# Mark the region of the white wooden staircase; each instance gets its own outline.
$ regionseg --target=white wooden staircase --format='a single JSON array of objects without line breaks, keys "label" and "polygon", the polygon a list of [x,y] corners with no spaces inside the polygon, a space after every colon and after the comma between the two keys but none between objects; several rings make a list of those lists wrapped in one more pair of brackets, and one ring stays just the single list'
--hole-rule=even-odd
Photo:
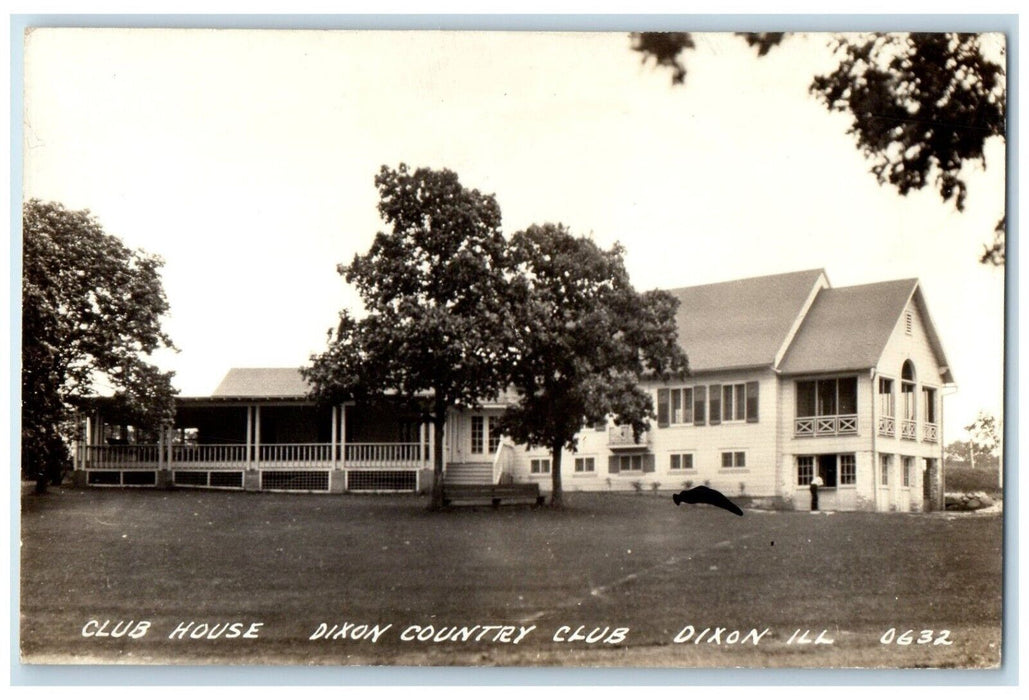
[{"label": "white wooden staircase", "polygon": [[494,465],[490,462],[475,462],[471,463],[449,463],[445,465],[444,484],[449,485],[489,485],[493,484]]}]

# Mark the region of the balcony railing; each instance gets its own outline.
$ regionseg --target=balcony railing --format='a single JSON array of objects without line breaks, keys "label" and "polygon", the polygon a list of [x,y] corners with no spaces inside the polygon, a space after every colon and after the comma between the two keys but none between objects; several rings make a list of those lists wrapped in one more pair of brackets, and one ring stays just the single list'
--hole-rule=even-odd
[{"label": "balcony railing", "polygon": [[923,441],[937,443],[939,439],[939,429],[937,424],[933,423],[923,423]]},{"label": "balcony railing", "polygon": [[900,435],[901,439],[910,440],[917,440],[917,425],[915,420],[901,420],[901,433]]},{"label": "balcony railing", "polygon": [[852,414],[795,418],[795,437],[807,437],[849,435],[857,434],[857,414]]},{"label": "balcony railing", "polygon": [[880,416],[878,422],[878,429],[879,435],[890,437],[896,436],[896,419],[892,416]]},{"label": "balcony railing", "polygon": [[625,425],[610,427],[608,433],[608,447],[613,449],[626,448],[645,448],[649,443],[649,434],[646,432],[642,432],[637,439],[631,426]]}]

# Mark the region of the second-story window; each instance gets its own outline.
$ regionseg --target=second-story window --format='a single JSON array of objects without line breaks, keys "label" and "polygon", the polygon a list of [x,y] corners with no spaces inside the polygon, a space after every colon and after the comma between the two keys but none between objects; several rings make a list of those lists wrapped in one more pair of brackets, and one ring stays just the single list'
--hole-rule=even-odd
[{"label": "second-story window", "polygon": [[857,377],[840,377],[830,379],[804,380],[796,382],[796,412],[794,434],[799,437],[806,437],[822,435],[844,435],[857,433]]}]

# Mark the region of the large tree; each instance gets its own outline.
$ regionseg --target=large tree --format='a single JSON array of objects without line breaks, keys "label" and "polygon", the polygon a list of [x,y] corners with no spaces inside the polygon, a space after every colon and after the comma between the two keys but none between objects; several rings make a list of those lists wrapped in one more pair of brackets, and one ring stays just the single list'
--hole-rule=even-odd
[{"label": "large tree", "polygon": [[59,204],[30,199],[23,207],[22,347],[22,423],[21,444],[23,477],[37,479],[37,488],[44,491],[47,481],[58,481],[69,459],[68,444],[75,428],[70,424],[74,406],[97,396],[98,385],[114,391],[113,400],[143,428],[155,428],[172,417],[173,407],[172,373],[159,371],[147,358],[156,349],[174,347],[161,328],[161,317],[169,310],[159,274],[162,259],[128,248],[117,238],[108,234],[88,211],[69,211]]},{"label": "large tree", "polygon": [[312,358],[312,365],[304,370],[316,399],[333,402],[349,398],[373,398],[389,392],[413,402],[424,402],[434,430],[434,480],[430,509],[442,506],[443,432],[449,408],[474,406],[505,389],[513,346],[506,271],[506,242],[501,232],[501,211],[494,197],[463,187],[453,171],[422,168],[412,171],[402,163],[396,170],[383,166],[374,181],[380,194],[379,213],[391,229],[377,234],[368,253],[355,256],[350,264],[337,269],[360,293],[367,314],[358,319],[343,311],[337,328],[330,332],[328,350]]},{"label": "large tree", "polygon": [[[838,34],[833,40],[838,65],[830,74],[815,76],[809,90],[830,110],[851,115],[849,132],[871,164],[871,171],[880,183],[892,185],[902,195],[932,184],[945,202],[952,200],[958,210],[963,210],[967,192],[964,168],[970,161],[985,164],[984,148],[989,138],[1004,138],[1006,87],[1003,47],[995,56],[986,49],[982,35],[955,33],[901,33]],[[684,83],[687,74],[685,54],[696,47],[690,32],[633,33],[633,49],[660,66],[671,68],[673,85]],[[1000,265],[1005,257],[1003,214],[993,232],[993,242],[985,245],[980,261]],[[763,56],[790,35],[768,32],[739,34]]]},{"label": "large tree", "polygon": [[514,365],[512,385],[519,393],[519,401],[505,412],[499,429],[521,443],[546,447],[552,454],[552,506],[562,506],[561,456],[564,449],[575,450],[582,426],[614,416],[615,422],[631,426],[637,436],[646,429],[653,410],[650,395],[640,387],[640,380],[648,373],[659,375],[684,374],[688,363],[678,343],[675,316],[679,301],[665,292],[636,293],[630,282],[619,245],[605,251],[588,238],[574,236],[562,225],[545,224],[516,233],[509,244],[512,269],[513,327],[517,330],[520,353]]}]

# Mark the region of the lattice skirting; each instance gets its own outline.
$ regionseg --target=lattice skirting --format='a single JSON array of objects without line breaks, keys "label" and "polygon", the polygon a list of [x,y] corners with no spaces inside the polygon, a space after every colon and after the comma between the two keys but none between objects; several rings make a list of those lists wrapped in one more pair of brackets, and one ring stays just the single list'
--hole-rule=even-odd
[{"label": "lattice skirting", "polygon": [[94,486],[146,487],[155,487],[157,483],[157,472],[153,470],[88,470],[87,475],[87,484]]},{"label": "lattice skirting", "polygon": [[240,490],[244,488],[243,470],[220,470],[214,471],[192,470],[174,470],[173,475],[173,484],[178,487],[220,488]]},{"label": "lattice skirting", "polygon": [[272,491],[329,491],[329,470],[263,470],[260,474],[260,489]]},{"label": "lattice skirting", "polygon": [[346,488],[350,491],[395,492],[416,492],[418,487],[417,471],[413,470],[354,470],[347,472],[347,481]]}]

